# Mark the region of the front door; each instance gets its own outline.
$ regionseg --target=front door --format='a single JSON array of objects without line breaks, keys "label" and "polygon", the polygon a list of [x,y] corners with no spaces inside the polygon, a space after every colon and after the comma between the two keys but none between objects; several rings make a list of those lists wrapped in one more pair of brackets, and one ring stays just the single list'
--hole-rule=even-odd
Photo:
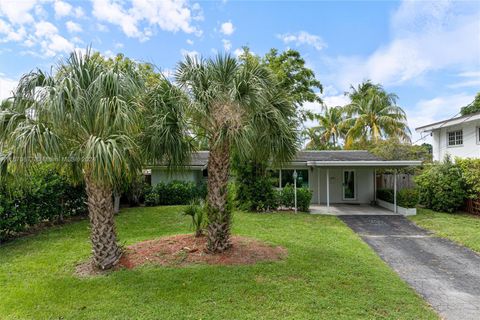
[{"label": "front door", "polygon": [[356,198],[356,187],[355,174],[355,170],[344,170],[343,173],[343,200],[355,200]]}]

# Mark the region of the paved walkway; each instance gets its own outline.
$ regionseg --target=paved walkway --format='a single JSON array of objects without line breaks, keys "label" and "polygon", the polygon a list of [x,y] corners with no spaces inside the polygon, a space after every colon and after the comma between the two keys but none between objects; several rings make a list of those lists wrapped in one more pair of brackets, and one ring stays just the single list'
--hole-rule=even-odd
[{"label": "paved walkway", "polygon": [[441,317],[450,320],[457,319],[461,320],[480,319],[480,256],[468,249],[445,239],[434,236],[430,233],[418,227],[403,216],[341,216],[340,218],[377,252],[380,257],[385,261],[437,311]]},{"label": "paved walkway", "polygon": [[366,204],[332,204],[329,208],[325,205],[311,204],[309,210],[310,208],[310,213],[314,214],[337,215],[335,216],[346,215],[397,215],[394,213],[386,209],[377,206],[373,206]]}]

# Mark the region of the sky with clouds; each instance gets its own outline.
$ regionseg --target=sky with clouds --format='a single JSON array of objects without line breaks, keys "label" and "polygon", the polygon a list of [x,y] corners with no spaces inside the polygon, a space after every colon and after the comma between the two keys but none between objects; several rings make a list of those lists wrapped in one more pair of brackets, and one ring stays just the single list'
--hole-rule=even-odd
[{"label": "sky with clouds", "polygon": [[[480,88],[480,1],[372,1],[368,2],[326,1],[225,1],[149,0],[118,1],[112,0],[71,1],[63,0],[0,0],[0,98],[8,97],[21,75],[37,67],[48,70],[70,51],[91,46],[108,57],[120,52],[134,59],[152,63],[165,72],[170,73],[183,55],[200,55],[207,57],[219,52],[238,54],[242,46],[248,45],[254,53],[263,55],[271,48],[299,50],[324,86],[323,98],[328,106],[343,105],[346,101],[344,94],[351,84],[355,85],[366,79],[383,84],[387,90],[400,96],[399,104],[407,111],[410,128],[455,116],[461,107],[471,102]],[[306,108],[319,111],[321,106],[310,104]],[[414,141],[420,137],[414,133]]]}]

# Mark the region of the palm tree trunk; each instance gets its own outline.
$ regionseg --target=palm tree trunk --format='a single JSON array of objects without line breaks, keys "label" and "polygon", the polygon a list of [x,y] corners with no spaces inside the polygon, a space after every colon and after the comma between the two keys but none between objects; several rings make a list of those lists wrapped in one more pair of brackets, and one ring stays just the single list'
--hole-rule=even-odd
[{"label": "palm tree trunk", "polygon": [[227,142],[221,145],[213,145],[209,153],[208,166],[208,195],[207,200],[208,206],[207,210],[209,222],[207,228],[207,251],[213,253],[219,253],[231,248],[230,237],[230,226],[231,214],[228,202],[228,185],[230,158],[229,146]]},{"label": "palm tree trunk", "polygon": [[112,197],[112,190],[108,187],[102,186],[91,179],[90,177],[86,176],[86,190],[88,198],[87,202],[91,227],[91,237],[93,257],[93,262],[95,266],[103,270],[112,268],[120,259],[122,252],[121,248],[117,244],[116,234],[114,222],[114,211]]},{"label": "palm tree trunk", "polygon": [[114,191],[114,214],[118,214],[120,209],[120,207],[121,193],[117,191]]}]

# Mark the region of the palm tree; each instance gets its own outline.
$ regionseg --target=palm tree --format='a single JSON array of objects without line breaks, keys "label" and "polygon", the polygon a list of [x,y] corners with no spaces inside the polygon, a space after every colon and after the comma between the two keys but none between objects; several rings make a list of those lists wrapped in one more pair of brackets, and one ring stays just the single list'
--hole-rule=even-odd
[{"label": "palm tree", "polygon": [[343,122],[345,117],[345,113],[343,107],[337,106],[339,107],[325,108],[324,114],[317,114],[313,115],[313,118],[318,121],[319,126],[313,127],[313,130],[317,131],[319,139],[326,145],[332,143],[333,147],[337,147],[338,141],[344,134]]},{"label": "palm tree", "polygon": [[259,155],[264,151],[278,161],[287,161],[295,155],[297,148],[297,133],[287,115],[294,112],[293,104],[279,88],[272,75],[257,62],[251,59],[241,63],[230,56],[219,56],[208,60],[187,58],[177,66],[176,80],[190,97],[189,112],[199,132],[204,134],[209,146],[207,212],[208,216],[207,237],[207,250],[212,253],[226,251],[231,245],[230,240],[231,210],[227,192],[232,151],[245,159],[253,155]]},{"label": "palm tree", "polygon": [[404,141],[410,141],[410,131],[406,122],[406,115],[403,109],[395,103],[398,98],[395,94],[387,93],[379,84],[375,85],[368,81],[360,84],[356,90],[353,86],[351,93],[348,94],[352,101],[345,108],[347,115],[346,119],[342,122],[342,126],[347,130],[346,135],[346,147],[350,147],[356,139],[365,142],[370,141],[375,143],[384,138],[396,137]]},{"label": "palm tree", "polygon": [[[111,268],[119,261],[122,251],[118,244],[115,230],[112,192],[130,177],[137,176],[143,162],[140,141],[159,148],[151,154],[151,158],[178,161],[184,159],[183,142],[178,144],[184,134],[181,124],[175,123],[175,111],[168,99],[166,103],[157,101],[158,92],[168,95],[162,88],[154,87],[146,94],[141,78],[134,68],[120,67],[118,63],[107,65],[102,57],[87,50],[86,54],[72,53],[69,58],[58,65],[55,73],[48,74],[40,70],[33,71],[22,77],[16,90],[12,106],[0,111],[0,139],[4,144],[11,160],[16,159],[15,166],[29,168],[34,160],[44,157],[61,165],[70,167],[77,177],[84,180],[88,199],[87,203],[91,225],[92,261],[95,266],[101,269]],[[144,128],[147,133],[162,133],[147,137],[142,132]],[[143,104],[142,99],[150,99],[149,104]],[[145,114],[150,115],[147,123]]]}]

